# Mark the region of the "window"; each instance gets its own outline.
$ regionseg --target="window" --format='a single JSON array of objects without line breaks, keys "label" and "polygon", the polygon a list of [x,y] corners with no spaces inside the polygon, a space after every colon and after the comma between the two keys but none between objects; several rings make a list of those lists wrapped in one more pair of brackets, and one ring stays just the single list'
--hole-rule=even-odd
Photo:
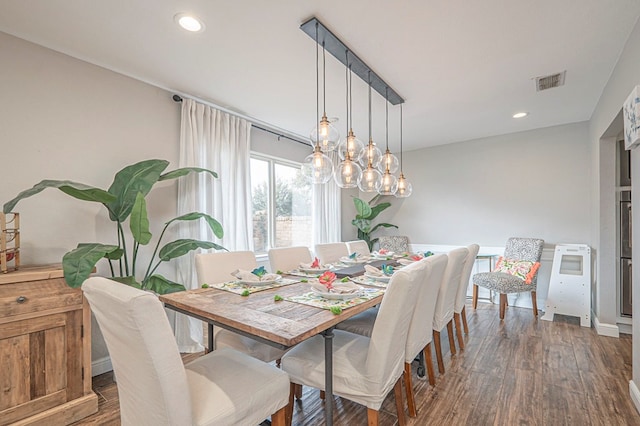
[{"label": "window", "polygon": [[266,253],[269,248],[295,246],[299,245],[310,246],[312,241],[311,200],[311,186],[301,173],[299,164],[264,156],[252,155],[250,162],[254,250],[257,253]]}]

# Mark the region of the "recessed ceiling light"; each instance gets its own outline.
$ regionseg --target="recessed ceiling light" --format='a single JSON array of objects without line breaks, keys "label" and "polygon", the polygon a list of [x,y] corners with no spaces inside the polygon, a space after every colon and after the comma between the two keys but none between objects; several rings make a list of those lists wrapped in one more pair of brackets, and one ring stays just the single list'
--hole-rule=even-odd
[{"label": "recessed ceiling light", "polygon": [[191,32],[200,32],[204,31],[205,27],[204,23],[195,16],[184,13],[179,13],[174,16],[174,21],[184,29]]},{"label": "recessed ceiling light", "polygon": [[518,118],[522,118],[527,116],[528,114],[528,112],[520,112],[513,114],[513,116],[512,117],[516,119]]}]

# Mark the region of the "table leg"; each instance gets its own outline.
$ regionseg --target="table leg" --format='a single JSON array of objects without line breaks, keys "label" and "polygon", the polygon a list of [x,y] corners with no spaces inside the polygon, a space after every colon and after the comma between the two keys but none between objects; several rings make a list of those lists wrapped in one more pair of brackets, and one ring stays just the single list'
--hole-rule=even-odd
[{"label": "table leg", "polygon": [[209,323],[208,324],[208,352],[212,352],[214,349],[214,335],[213,324]]},{"label": "table leg", "polygon": [[332,352],[333,328],[330,328],[322,333],[325,345],[325,418],[327,426],[332,426],[333,422],[333,379]]}]

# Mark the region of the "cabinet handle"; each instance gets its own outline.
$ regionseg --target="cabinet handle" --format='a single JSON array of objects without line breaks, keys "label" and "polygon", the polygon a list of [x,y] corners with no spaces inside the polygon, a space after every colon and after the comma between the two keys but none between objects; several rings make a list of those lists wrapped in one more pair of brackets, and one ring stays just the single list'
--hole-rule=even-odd
[{"label": "cabinet handle", "polygon": [[16,302],[22,304],[20,303],[24,303],[27,299],[27,297],[23,296],[19,296],[16,300]]}]

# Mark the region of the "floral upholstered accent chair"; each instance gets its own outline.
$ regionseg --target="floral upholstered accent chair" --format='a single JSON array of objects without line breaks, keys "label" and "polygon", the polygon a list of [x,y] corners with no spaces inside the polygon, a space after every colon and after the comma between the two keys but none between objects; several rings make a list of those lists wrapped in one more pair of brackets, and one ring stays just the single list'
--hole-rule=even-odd
[{"label": "floral upholstered accent chair", "polygon": [[500,293],[500,320],[504,319],[508,293],[531,292],[534,318],[538,316],[536,299],[537,281],[537,276],[544,243],[543,239],[525,238],[512,238],[508,239],[505,249],[504,256],[499,259],[492,272],[478,273],[473,276],[473,308],[476,309],[478,296],[478,286]]},{"label": "floral upholstered accent chair", "polygon": [[393,252],[398,254],[405,253],[410,251],[409,240],[408,236],[381,236],[378,241],[380,249],[385,249]]}]

